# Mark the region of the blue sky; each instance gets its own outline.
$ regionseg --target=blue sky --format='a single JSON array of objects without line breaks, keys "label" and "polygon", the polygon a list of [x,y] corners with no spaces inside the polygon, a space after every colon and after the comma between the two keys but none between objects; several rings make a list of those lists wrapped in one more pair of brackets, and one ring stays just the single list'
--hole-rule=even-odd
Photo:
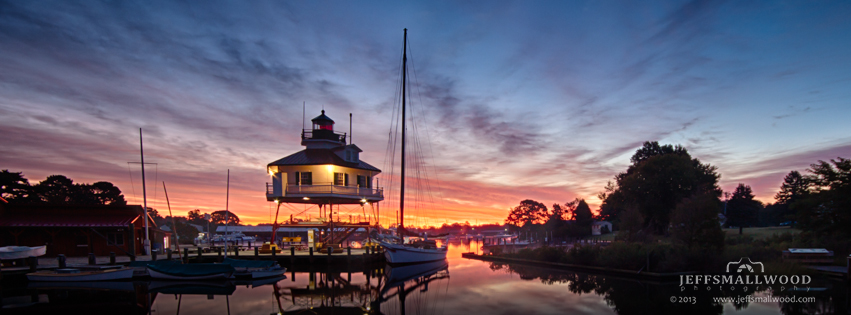
[{"label": "blue sky", "polygon": [[[268,204],[263,196],[266,164],[301,149],[302,101],[306,103],[308,120],[324,108],[339,130],[348,132],[347,113],[354,113],[353,136],[366,161],[386,171],[385,150],[399,75],[403,28],[409,28],[409,57],[415,69],[413,107],[427,124],[433,158],[429,162],[442,185],[443,221],[500,221],[522,198],[562,204],[579,196],[598,206],[595,195],[629,163],[629,157],[645,141],[684,145],[694,156],[719,168],[722,188],[732,190],[740,182],[751,185],[760,200],[772,201],[783,176],[791,170],[803,170],[818,160],[851,156],[851,37],[851,6],[848,2],[700,1],[629,2],[597,1],[419,1],[397,2],[304,1],[196,2],[0,1],[0,133],[0,168],[23,172],[33,182],[58,173],[84,183],[105,180],[118,184],[133,203],[140,194],[139,171],[126,163],[138,160],[138,128],[145,129],[146,161],[157,162],[154,178],[167,181],[175,211],[224,208],[225,170],[232,169],[232,208],[254,222],[268,220]],[[161,193],[150,201],[159,209],[165,208]]]}]

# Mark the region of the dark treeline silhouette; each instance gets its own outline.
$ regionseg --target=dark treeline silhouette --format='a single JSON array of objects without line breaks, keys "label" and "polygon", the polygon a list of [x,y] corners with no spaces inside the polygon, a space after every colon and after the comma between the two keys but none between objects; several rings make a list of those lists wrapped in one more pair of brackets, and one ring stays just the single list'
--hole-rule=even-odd
[{"label": "dark treeline silhouette", "polygon": [[0,196],[11,203],[42,203],[76,205],[126,205],[126,201],[119,188],[109,182],[103,181],[87,184],[75,183],[64,175],[52,175],[32,186],[21,172],[11,172],[3,169],[0,173]]}]

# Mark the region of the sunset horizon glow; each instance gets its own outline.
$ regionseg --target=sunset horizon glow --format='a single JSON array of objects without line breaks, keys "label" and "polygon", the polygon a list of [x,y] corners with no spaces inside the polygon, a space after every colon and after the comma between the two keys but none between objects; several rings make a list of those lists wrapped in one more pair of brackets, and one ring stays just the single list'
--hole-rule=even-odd
[{"label": "sunset horizon glow", "polygon": [[[142,205],[139,129],[143,129],[146,168],[148,206],[168,216],[162,182],[166,183],[172,213],[179,217],[196,208],[207,213],[228,208],[246,224],[271,223],[275,204],[265,200],[266,164],[299,151],[302,125],[325,110],[339,132],[349,132],[362,152],[359,158],[382,170],[380,186],[393,176],[386,153],[400,71],[403,27],[408,29],[412,111],[423,123],[423,162],[433,178],[434,209],[406,208],[406,223],[425,227],[456,223],[503,223],[510,210],[526,198],[538,201],[550,208],[582,197],[596,214],[601,202],[597,196],[614,177],[628,168],[630,156],[646,141],[684,146],[694,158],[719,168],[721,189],[732,192],[740,182],[752,187],[757,200],[772,203],[785,175],[794,170],[803,172],[816,161],[851,157],[851,40],[851,2],[751,3],[703,1],[659,2],[427,2],[301,2],[267,1],[213,4],[163,1],[128,2],[12,1],[0,5],[0,169],[22,173],[33,185],[51,175],[62,174],[78,183],[111,182],[121,189],[128,203]],[[394,224],[397,200],[386,197],[381,206],[381,225]],[[319,214],[294,204],[282,207],[278,220]],[[341,220],[368,212],[355,205],[341,208]],[[230,192],[225,190],[230,169]]]}]

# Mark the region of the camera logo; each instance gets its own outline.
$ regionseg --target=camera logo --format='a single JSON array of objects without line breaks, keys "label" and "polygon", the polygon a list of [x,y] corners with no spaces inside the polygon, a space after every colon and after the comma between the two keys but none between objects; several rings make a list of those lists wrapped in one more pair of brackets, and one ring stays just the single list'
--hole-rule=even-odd
[{"label": "camera logo", "polygon": [[756,268],[759,267],[759,272],[764,273],[764,267],[763,263],[759,262],[752,262],[748,257],[744,257],[739,259],[739,261],[735,262],[729,262],[727,265],[726,272],[730,273],[732,269],[737,273],[741,273],[746,272],[751,273],[755,272]]}]

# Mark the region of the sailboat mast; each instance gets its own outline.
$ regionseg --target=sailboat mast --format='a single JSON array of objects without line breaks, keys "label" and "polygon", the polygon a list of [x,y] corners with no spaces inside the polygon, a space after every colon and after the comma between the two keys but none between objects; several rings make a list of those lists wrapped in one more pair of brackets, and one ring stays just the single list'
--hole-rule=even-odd
[{"label": "sailboat mast", "polygon": [[404,29],[403,54],[402,79],[402,137],[401,148],[401,178],[400,201],[400,226],[398,227],[398,231],[404,231],[404,207],[406,167],[405,168],[406,128],[405,124],[406,118],[406,63],[407,59],[406,55],[407,41],[407,28]]},{"label": "sailboat mast", "polygon": [[145,238],[143,244],[143,250],[145,255],[148,255],[150,248],[149,233],[148,210],[146,200],[145,170],[144,165],[145,165],[143,147],[142,128],[140,128],[140,149],[141,163],[142,181],[144,217]]}]

